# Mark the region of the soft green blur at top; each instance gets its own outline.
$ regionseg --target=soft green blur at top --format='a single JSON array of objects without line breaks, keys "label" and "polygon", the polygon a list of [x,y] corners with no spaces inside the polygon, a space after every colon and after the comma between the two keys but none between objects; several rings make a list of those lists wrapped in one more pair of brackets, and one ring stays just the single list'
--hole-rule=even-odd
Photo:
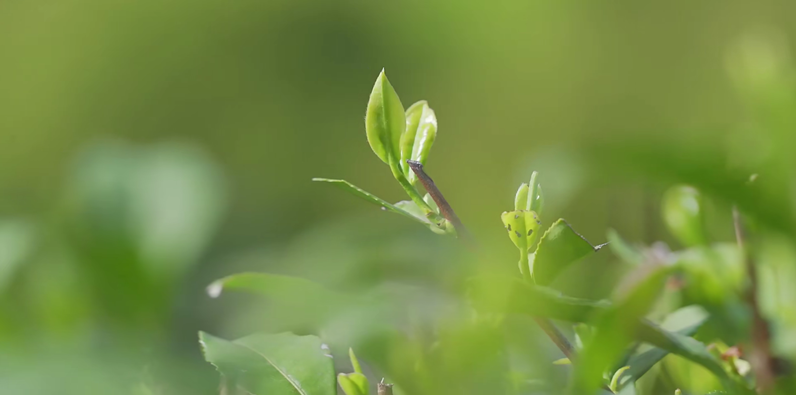
[{"label": "soft green blur at top", "polygon": [[[712,243],[733,241],[730,207],[735,202],[752,216],[758,229],[775,233],[789,252],[796,233],[796,165],[792,151],[796,144],[796,4],[785,1],[658,2],[488,1],[206,1],[36,1],[0,0],[0,247],[0,354],[21,356],[0,361],[0,370],[17,369],[0,379],[0,392],[51,393],[51,384],[65,394],[105,393],[131,378],[165,385],[163,393],[217,394],[215,371],[202,360],[195,337],[200,329],[234,338],[259,330],[304,330],[300,317],[256,315],[261,306],[245,297],[211,299],[203,288],[219,277],[246,269],[303,276],[352,293],[388,282],[425,285],[438,290],[460,292],[460,270],[509,272],[516,269],[516,251],[503,230],[499,213],[512,209],[515,190],[536,169],[545,194],[544,229],[561,216],[594,244],[604,243],[610,227],[631,241],[648,244],[661,239],[675,249],[684,246],[668,232],[659,210],[662,193],[675,182],[694,185],[708,198],[705,227]],[[383,67],[405,106],[426,99],[438,118],[438,132],[426,168],[490,258],[466,259],[457,242],[310,179],[314,177],[343,178],[391,202],[407,199],[389,171],[367,145],[364,118],[369,92]],[[569,271],[581,273],[558,284],[571,295],[598,298],[610,295],[620,263],[607,253]],[[552,361],[555,350],[541,340],[526,340]],[[753,172],[760,175],[754,192],[739,189]],[[792,340],[783,348],[796,355]],[[52,373],[49,383],[35,380]]]}]

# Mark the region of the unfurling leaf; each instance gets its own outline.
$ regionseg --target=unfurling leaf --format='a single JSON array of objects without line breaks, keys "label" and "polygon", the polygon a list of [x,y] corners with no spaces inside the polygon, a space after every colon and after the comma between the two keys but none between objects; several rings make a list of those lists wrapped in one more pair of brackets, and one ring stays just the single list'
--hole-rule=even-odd
[{"label": "unfurling leaf", "polygon": [[541,222],[534,211],[516,210],[514,211],[504,212],[501,216],[502,221],[509,234],[510,239],[521,252],[525,254],[532,245]]},{"label": "unfurling leaf", "polygon": [[365,117],[367,139],[374,152],[384,163],[397,162],[401,156],[400,151],[400,139],[406,127],[406,121],[404,109],[397,94],[382,70],[376,81],[369,100]]},{"label": "unfurling leaf", "polygon": [[623,373],[631,367],[628,366],[624,366],[616,371],[613,376],[610,382],[609,388],[615,393],[618,391],[619,381]]},{"label": "unfurling leaf", "polygon": [[531,176],[529,184],[529,191],[527,197],[527,201],[526,210],[534,211],[541,216],[544,203],[544,198],[542,192],[541,185],[538,180],[538,172],[534,171]]},{"label": "unfurling leaf", "polygon": [[707,242],[704,227],[702,198],[700,194],[695,188],[688,186],[681,185],[670,188],[664,195],[662,202],[662,211],[664,222],[671,233],[687,246],[701,245]]},{"label": "unfurling leaf", "polygon": [[345,393],[347,395],[368,395],[369,391],[369,384],[365,375],[355,372],[348,374],[340,373],[337,377],[338,383]]},{"label": "unfurling leaf", "polygon": [[519,188],[515,196],[515,210],[519,211],[520,210],[528,210],[528,198],[529,188],[528,184],[523,183]]},{"label": "unfurling leaf", "polygon": [[[412,106],[407,113],[407,129],[401,137],[401,164],[410,183],[414,185],[417,181],[417,175],[410,170],[406,160],[410,160],[425,164],[431,148],[436,138],[437,126],[437,120],[434,112],[425,101],[421,101]],[[416,124],[414,119],[418,114],[419,113]]]}]

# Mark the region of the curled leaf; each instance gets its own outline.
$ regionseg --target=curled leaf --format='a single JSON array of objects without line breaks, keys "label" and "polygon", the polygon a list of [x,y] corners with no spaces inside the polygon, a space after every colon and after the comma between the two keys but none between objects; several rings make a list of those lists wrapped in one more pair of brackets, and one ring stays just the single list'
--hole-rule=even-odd
[{"label": "curled leaf", "polygon": [[408,163],[405,161],[410,158],[413,150],[415,138],[420,120],[424,110],[428,105],[424,99],[411,105],[406,111],[405,119],[406,121],[406,128],[400,139],[401,166],[405,174],[410,174],[411,172]]},{"label": "curled leaf", "polygon": [[519,188],[515,196],[515,210],[528,210],[527,202],[528,204],[528,198],[529,188],[528,184],[523,183]]},{"label": "curled leaf", "polygon": [[527,198],[526,210],[534,211],[540,215],[542,214],[544,200],[542,192],[541,185],[538,181],[538,172],[534,171],[531,176],[529,184],[529,190]]},{"label": "curled leaf", "polygon": [[410,183],[414,185],[417,181],[417,177],[415,173],[409,170],[407,160],[410,160],[425,164],[431,148],[436,138],[437,126],[437,120],[434,112],[424,100],[416,103],[407,111],[406,130],[401,137],[401,164]]}]

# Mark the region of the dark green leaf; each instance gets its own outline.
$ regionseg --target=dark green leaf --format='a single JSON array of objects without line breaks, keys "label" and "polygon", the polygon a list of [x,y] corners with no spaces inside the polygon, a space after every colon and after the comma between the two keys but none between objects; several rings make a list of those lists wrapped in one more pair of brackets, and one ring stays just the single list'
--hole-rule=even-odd
[{"label": "dark green leaf", "polygon": [[533,258],[532,267],[532,273],[535,282],[540,285],[549,285],[561,271],[573,263],[598,250],[601,247],[595,247],[579,234],[563,219],[558,219],[545,233],[540,241]]},{"label": "dark green leaf", "polygon": [[286,394],[307,395],[336,395],[336,390],[333,361],[324,348],[319,338],[312,336],[297,336],[289,333],[275,334],[255,334],[233,341],[228,341],[200,331],[200,341],[207,361],[214,365],[218,371],[248,393],[254,395]]}]

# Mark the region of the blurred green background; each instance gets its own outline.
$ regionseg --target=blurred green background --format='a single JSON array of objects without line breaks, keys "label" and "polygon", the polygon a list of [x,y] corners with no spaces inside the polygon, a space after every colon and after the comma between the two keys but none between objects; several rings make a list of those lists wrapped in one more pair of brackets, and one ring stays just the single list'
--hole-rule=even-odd
[{"label": "blurred green background", "polygon": [[[458,244],[324,185],[312,184],[311,177],[344,178],[392,202],[405,197],[367,144],[363,119],[372,83],[384,67],[405,106],[425,98],[435,110],[441,127],[427,169],[492,258],[482,270],[516,270],[516,252],[505,237],[498,214],[511,208],[516,187],[538,169],[546,194],[545,224],[563,216],[594,244],[603,242],[610,227],[632,242],[648,244],[658,240],[680,247],[662,224],[659,202],[665,188],[680,181],[695,185],[711,197],[706,216],[712,241],[733,241],[730,204],[736,202],[777,238],[778,256],[793,256],[796,122],[792,64],[796,39],[796,5],[786,1],[575,2],[571,1],[233,1],[0,1],[0,309],[0,387],[3,393],[117,393],[118,386],[158,394],[217,394],[217,374],[202,358],[195,336],[199,329],[233,338],[259,330],[300,330],[249,297],[209,298],[204,288],[216,278],[246,269],[305,276],[335,288],[357,291],[388,282],[445,289],[461,276]],[[622,266],[606,253],[576,268],[559,287],[572,295],[597,298],[609,295]],[[554,360],[557,351],[539,337],[540,361]],[[760,187],[751,193],[740,188],[751,173],[760,173]],[[780,352],[796,356],[796,344],[790,339]]]}]

